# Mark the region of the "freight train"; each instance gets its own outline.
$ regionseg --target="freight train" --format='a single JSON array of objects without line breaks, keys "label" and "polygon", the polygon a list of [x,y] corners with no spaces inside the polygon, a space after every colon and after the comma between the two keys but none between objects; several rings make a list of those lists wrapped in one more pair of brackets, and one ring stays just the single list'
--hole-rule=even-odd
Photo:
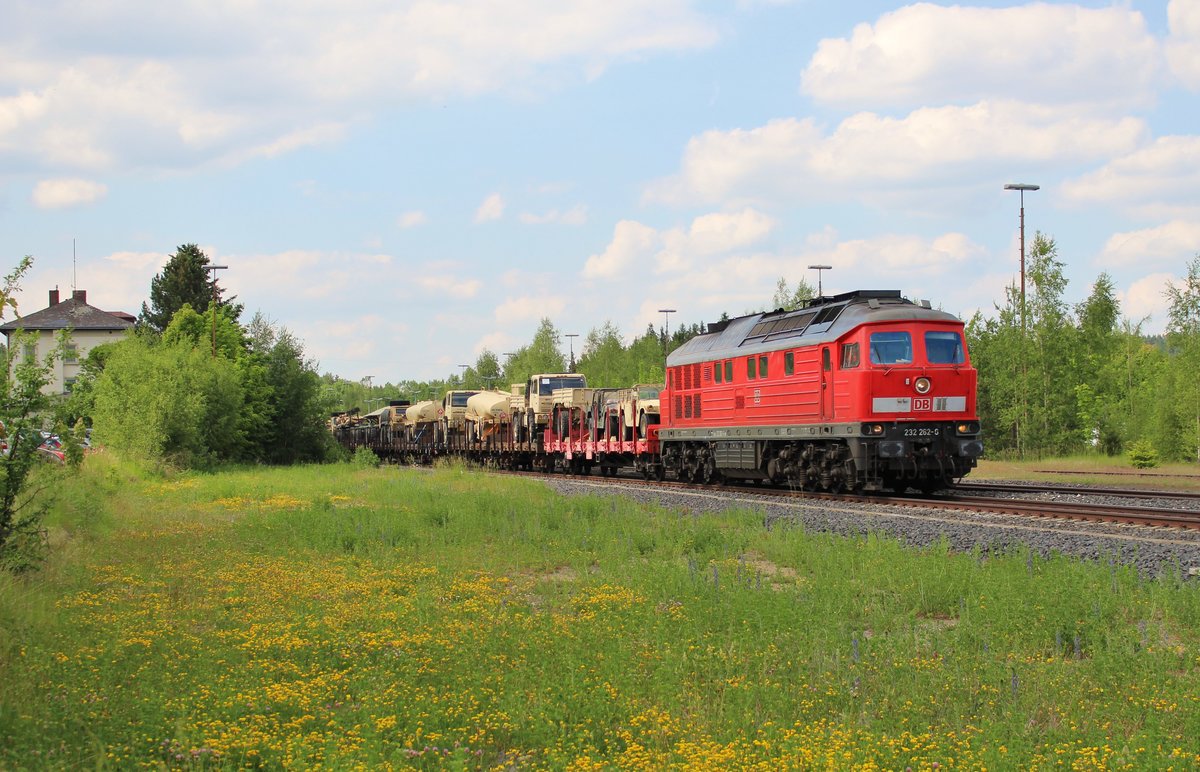
[{"label": "freight train", "polygon": [[826,491],[935,490],[948,487],[975,467],[984,449],[976,404],[976,371],[971,365],[960,319],[890,290],[861,290],[812,300],[803,309],[752,314],[714,324],[671,353],[666,360],[666,383],[659,387],[643,385],[623,390],[588,388],[583,375],[568,373],[535,374],[508,392],[488,392],[479,409],[458,414],[444,407],[474,397],[457,391],[447,395],[442,411],[398,402],[366,416],[338,414],[330,421],[337,438],[348,448],[368,447],[385,459],[426,462],[448,454],[503,468],[611,474],[629,468],[648,478],[670,478],[706,483],[737,479]]}]

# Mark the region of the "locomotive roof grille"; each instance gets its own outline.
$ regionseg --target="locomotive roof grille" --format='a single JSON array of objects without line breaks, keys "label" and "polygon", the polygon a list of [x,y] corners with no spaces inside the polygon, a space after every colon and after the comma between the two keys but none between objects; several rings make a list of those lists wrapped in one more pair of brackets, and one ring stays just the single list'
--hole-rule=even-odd
[{"label": "locomotive roof grille", "polygon": [[694,337],[668,356],[667,367],[705,362],[713,359],[761,353],[789,346],[811,345],[836,338],[850,329],[862,324],[919,320],[934,322],[950,322],[961,324],[961,320],[949,313],[930,310],[925,304],[917,304],[902,297],[898,290],[861,290],[833,296],[811,299],[804,308],[791,311],[778,310],[747,315],[710,325],[708,333]]}]

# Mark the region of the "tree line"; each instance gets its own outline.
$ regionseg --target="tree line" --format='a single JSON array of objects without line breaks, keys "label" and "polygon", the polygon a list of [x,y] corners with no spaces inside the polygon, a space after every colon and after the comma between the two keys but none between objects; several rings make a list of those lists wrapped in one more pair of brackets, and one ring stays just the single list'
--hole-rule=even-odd
[{"label": "tree line", "polygon": [[966,326],[972,360],[979,373],[979,411],[985,430],[989,456],[1032,458],[1083,453],[1120,454],[1132,451],[1172,461],[1197,460],[1200,449],[1200,304],[1200,255],[1191,260],[1181,284],[1169,283],[1166,290],[1169,305],[1165,336],[1146,336],[1142,329],[1146,321],[1124,318],[1110,275],[1101,272],[1085,300],[1071,307],[1063,298],[1068,285],[1055,239],[1038,232],[1034,238],[1027,260],[1028,287],[1023,310],[1018,288],[1009,287],[1003,304],[997,304],[992,315],[975,314]]},{"label": "tree line", "polygon": [[95,440],[110,447],[186,467],[207,467],[224,463],[258,463],[281,464],[327,460],[338,454],[325,429],[327,410],[316,365],[305,356],[302,342],[288,330],[257,314],[246,324],[239,321],[244,307],[233,298],[226,299],[208,276],[209,258],[195,244],[181,245],[151,282],[149,304],[144,303],[133,336],[94,348],[81,363],[80,374],[65,405],[68,420],[82,420],[92,427]]}]

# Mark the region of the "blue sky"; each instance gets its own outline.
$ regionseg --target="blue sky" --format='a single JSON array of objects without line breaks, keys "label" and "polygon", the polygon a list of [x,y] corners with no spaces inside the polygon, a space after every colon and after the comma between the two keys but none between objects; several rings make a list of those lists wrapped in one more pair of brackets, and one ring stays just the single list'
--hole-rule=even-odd
[{"label": "blue sky", "polygon": [[771,0],[720,3],[655,0],[391,2],[70,2],[7,0],[0,35],[0,247],[10,266],[27,253],[36,259],[20,299],[22,314],[44,308],[48,289],[72,287],[72,238],[77,252],[76,283],[99,308],[137,312],[153,277],[178,244],[195,242],[222,265],[221,282],[247,306],[298,334],[323,371],[378,382],[446,376],[487,348],[502,353],[528,342],[543,315],[564,332],[584,333],[609,320],[630,336],[662,321],[658,308],[678,308],[671,323],[713,320],[764,306],[778,278],[815,280],[810,264],[829,264],[824,290],[897,289],[963,316],[992,307],[1018,275],[1018,198],[1004,183],[1033,182],[1043,189],[1026,196],[1027,236],[1039,229],[1055,237],[1070,280],[1068,300],[1081,300],[1102,270],[1114,277],[1125,315],[1157,333],[1165,322],[1165,282],[1180,280],[1200,244],[1200,0],[1141,3],[918,5]]}]

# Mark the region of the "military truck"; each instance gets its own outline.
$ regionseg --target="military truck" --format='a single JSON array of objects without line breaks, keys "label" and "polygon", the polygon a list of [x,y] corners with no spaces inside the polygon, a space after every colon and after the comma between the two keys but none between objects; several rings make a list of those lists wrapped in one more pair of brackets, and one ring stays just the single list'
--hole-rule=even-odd
[{"label": "military truck", "polygon": [[662,384],[641,384],[620,391],[618,395],[618,408],[623,417],[624,427],[624,439],[632,439],[635,426],[637,430],[637,437],[643,439],[647,437],[649,426],[660,423],[660,393],[664,387]]},{"label": "military truck", "polygon": [[560,389],[587,388],[586,380],[583,375],[574,373],[546,373],[532,375],[524,385],[526,390],[518,402],[514,394],[513,423],[514,427],[521,427],[517,437],[518,441],[537,441],[550,423],[553,412],[555,391]]},{"label": "military truck", "polygon": [[465,439],[465,419],[468,399],[479,392],[473,390],[451,390],[446,392],[439,410],[440,435],[443,442],[457,442]]},{"label": "military truck", "polygon": [[567,387],[554,390],[551,396],[551,424],[556,435],[563,439],[572,435],[577,438],[587,426],[587,416],[592,404],[594,390],[589,388]]},{"label": "military truck", "polygon": [[481,441],[496,434],[500,427],[508,421],[510,414],[510,402],[511,394],[497,391],[481,391],[468,398],[464,419],[466,423],[469,437],[473,441]]}]

